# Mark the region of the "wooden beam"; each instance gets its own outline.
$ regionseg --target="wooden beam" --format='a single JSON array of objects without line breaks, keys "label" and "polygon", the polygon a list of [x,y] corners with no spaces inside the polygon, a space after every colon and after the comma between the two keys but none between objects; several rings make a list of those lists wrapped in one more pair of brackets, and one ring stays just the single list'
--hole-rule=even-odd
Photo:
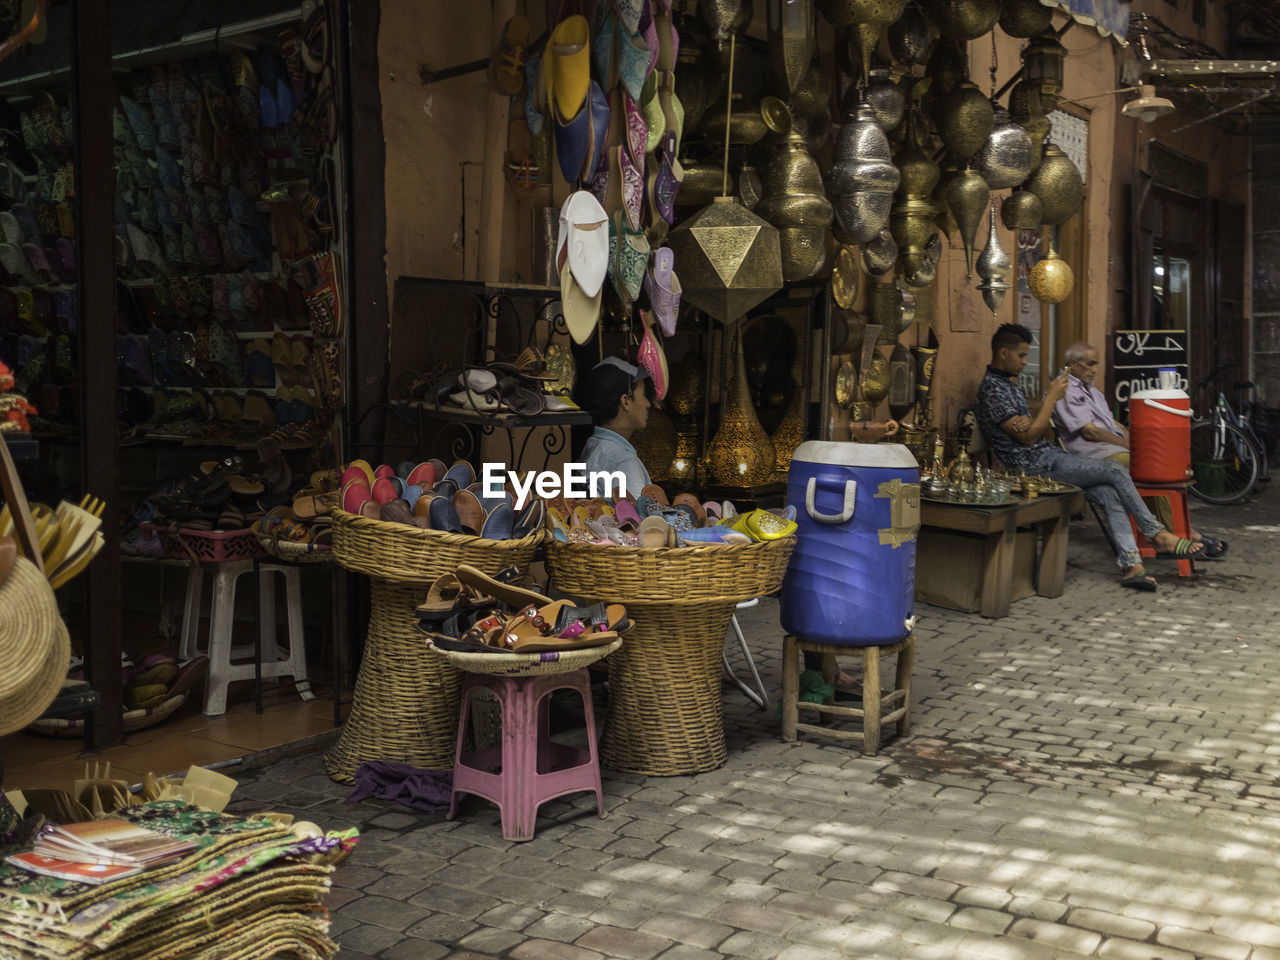
[{"label": "wooden beam", "polygon": [[122,740],[122,693],[120,681],[120,656],[122,645],[120,555],[114,524],[119,511],[114,304],[115,280],[113,219],[114,169],[112,126],[113,89],[110,54],[110,2],[74,4],[74,77],[76,208],[83,439],[82,477],[84,489],[105,501],[106,543],[87,570],[88,590],[84,634],[84,651],[88,681],[101,697],[101,706],[87,716],[86,747],[100,750]]},{"label": "wooden beam", "polygon": [[[511,97],[490,87],[488,95],[484,152],[484,176],[481,206],[481,229],[483,233],[483,246],[479,264],[477,280],[501,283],[501,256],[504,233],[505,179],[505,154]],[[508,20],[517,13],[515,0],[491,0],[492,22],[492,42],[496,45]]]}]

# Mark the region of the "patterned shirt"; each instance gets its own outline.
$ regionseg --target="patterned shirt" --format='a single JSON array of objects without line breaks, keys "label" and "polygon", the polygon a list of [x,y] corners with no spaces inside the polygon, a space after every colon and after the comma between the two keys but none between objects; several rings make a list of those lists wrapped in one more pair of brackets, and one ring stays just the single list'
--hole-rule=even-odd
[{"label": "patterned shirt", "polygon": [[1053,413],[1054,426],[1068,453],[1091,458],[1104,458],[1125,450],[1120,443],[1107,443],[1088,439],[1083,434],[1083,428],[1092,422],[1100,428],[1116,435],[1118,441],[1123,439],[1122,431],[1115,422],[1107,406],[1105,396],[1093,386],[1072,376],[1069,380],[1067,392],[1056,404]]},{"label": "patterned shirt", "polygon": [[[592,435],[586,442],[580,458],[584,461],[588,480],[592,473],[621,471],[626,477],[626,493],[636,498],[643,488],[651,483],[650,476],[632,444],[616,432],[601,426],[596,426]],[[622,496],[616,492],[603,494],[607,496]]]},{"label": "patterned shirt", "polygon": [[1006,468],[1020,470],[1031,469],[1050,445],[1043,437],[1026,446],[1003,431],[1000,425],[1015,416],[1030,416],[1027,402],[1016,382],[1016,378],[989,365],[978,389],[974,412],[979,429]]}]

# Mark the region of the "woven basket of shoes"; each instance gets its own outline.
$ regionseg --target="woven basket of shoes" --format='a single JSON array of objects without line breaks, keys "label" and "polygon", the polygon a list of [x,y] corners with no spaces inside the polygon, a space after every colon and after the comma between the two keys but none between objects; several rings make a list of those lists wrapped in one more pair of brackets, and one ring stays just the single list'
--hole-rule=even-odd
[{"label": "woven basket of shoes", "polygon": [[548,541],[546,564],[555,590],[582,600],[624,603],[635,624],[620,651],[609,657],[610,705],[601,740],[601,762],[614,769],[649,775],[684,775],[716,769],[727,759],[721,698],[721,658],[725,635],[738,602],[778,590],[795,544],[795,536],[757,542],[643,549]]},{"label": "woven basket of shoes", "polygon": [[427,640],[427,649],[437,656],[447,660],[452,667],[463,672],[491,674],[516,677],[568,672],[585,667],[617,651],[623,644],[623,639],[619,638],[605,645],[569,650],[538,653],[468,652],[445,650]]},{"label": "woven basket of shoes", "polygon": [[337,562],[349,570],[391,583],[421,584],[466,563],[494,575],[509,566],[527,567],[545,536],[541,529],[522,539],[494,540],[472,535],[424,529],[406,524],[361,516],[336,508],[332,511],[334,556]]}]

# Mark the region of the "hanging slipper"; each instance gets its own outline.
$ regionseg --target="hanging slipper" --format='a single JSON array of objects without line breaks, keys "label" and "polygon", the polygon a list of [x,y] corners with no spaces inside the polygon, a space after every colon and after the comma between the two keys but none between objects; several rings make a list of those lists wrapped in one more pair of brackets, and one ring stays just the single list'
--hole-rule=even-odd
[{"label": "hanging slipper", "polygon": [[524,82],[525,50],[529,37],[530,27],[529,21],[524,16],[512,16],[505,24],[490,60],[488,75],[490,82],[498,92],[513,96],[520,92]]},{"label": "hanging slipper", "polygon": [[641,310],[640,315],[644,333],[637,355],[638,362],[644,366],[653,380],[657,400],[661,401],[665,396],[669,382],[669,374],[666,356],[661,344],[653,334],[648,311]]}]

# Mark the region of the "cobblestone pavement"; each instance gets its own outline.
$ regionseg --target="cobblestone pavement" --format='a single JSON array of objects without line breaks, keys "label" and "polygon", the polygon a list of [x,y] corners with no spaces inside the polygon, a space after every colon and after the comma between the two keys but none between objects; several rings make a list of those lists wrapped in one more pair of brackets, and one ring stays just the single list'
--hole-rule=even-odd
[{"label": "cobblestone pavement", "polygon": [[[1021,600],[998,622],[920,604],[912,732],[871,758],[833,740],[783,744],[773,711],[760,711],[732,686],[724,690],[729,762],[705,775],[662,778],[604,772],[607,819],[597,819],[591,795],[546,804],[532,843],[504,842],[493,805],[471,798],[456,822],[389,803],[347,804],[347,788],[327,780],[316,756],[245,774],[236,809],[283,809],[330,827],[359,825],[364,840],[337,873],[329,903],[342,957],[423,960],[443,958],[702,960],[724,957],[812,960],[832,958],[1044,958],[1280,960],[1280,711],[1276,704],[1280,508],[1274,493],[1241,508],[1195,507],[1195,524],[1231,539],[1229,559],[1180,582],[1171,563],[1151,563],[1162,584],[1154,595],[1122,589],[1093,519],[1074,522],[1065,595]],[[742,618],[767,683],[776,694],[780,673],[777,603],[768,601]]]}]

